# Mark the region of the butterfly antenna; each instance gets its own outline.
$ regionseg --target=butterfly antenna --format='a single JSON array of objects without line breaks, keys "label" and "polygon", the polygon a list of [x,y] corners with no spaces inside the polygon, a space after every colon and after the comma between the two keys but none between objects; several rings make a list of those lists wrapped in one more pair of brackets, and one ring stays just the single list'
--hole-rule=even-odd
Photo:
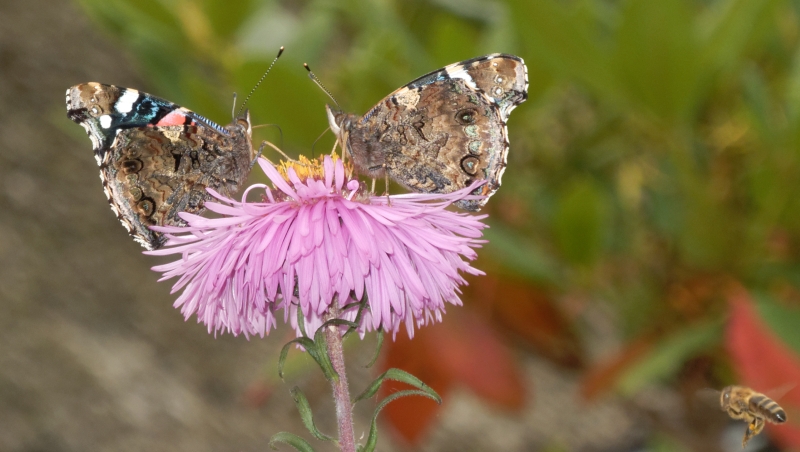
[{"label": "butterfly antenna", "polygon": [[331,127],[328,127],[316,138],[312,145],[312,147],[311,152],[313,156],[315,146],[317,143],[324,135],[330,128]]},{"label": "butterfly antenna", "polygon": [[296,160],[291,158],[286,154],[279,148],[272,143],[268,141],[264,141],[264,143],[272,148],[282,156],[286,159],[286,161],[292,162],[296,162]]},{"label": "butterfly antenna", "polygon": [[235,114],[236,108],[237,98],[237,94],[235,91],[233,94],[232,119],[233,117],[235,120],[236,116]]},{"label": "butterfly antenna", "polygon": [[254,126],[251,128],[253,129],[265,127],[274,127],[278,129],[280,137],[280,141],[279,142],[281,148],[283,145],[283,134],[282,130],[280,126],[276,124],[262,124]]},{"label": "butterfly antenna", "polygon": [[325,87],[319,79],[311,70],[307,63],[304,63],[304,68],[308,71],[310,79],[321,89],[325,92],[328,96],[336,105],[339,110],[341,110],[341,107],[332,95],[329,90],[325,88]]},{"label": "butterfly antenna", "polygon": [[266,71],[260,79],[252,89],[244,101],[238,112],[237,116],[241,115],[242,112],[247,103],[254,92],[259,86],[263,81],[272,68],[280,57],[284,50],[284,46],[281,46],[277,55]]}]

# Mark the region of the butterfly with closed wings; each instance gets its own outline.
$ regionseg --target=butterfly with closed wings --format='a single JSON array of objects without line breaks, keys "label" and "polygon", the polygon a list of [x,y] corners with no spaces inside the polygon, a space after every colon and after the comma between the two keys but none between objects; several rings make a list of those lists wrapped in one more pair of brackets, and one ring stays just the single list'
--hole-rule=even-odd
[{"label": "butterfly with closed wings", "polygon": [[91,82],[70,87],[66,93],[68,117],[83,127],[91,139],[104,190],[113,211],[132,237],[148,250],[160,248],[167,241],[163,234],[149,229],[155,225],[186,225],[179,216],[180,212],[199,213],[204,210],[203,204],[212,197],[205,189],[210,188],[226,196],[233,196],[247,177],[257,154],[252,145],[249,113],[245,111],[227,126],[223,127],[187,109],[165,100],[133,89]]},{"label": "butterfly with closed wings", "polygon": [[469,199],[456,202],[457,206],[470,211],[478,211],[501,185],[501,178],[507,164],[509,145],[506,125],[510,112],[527,98],[527,68],[520,57],[504,54],[490,54],[450,65],[425,75],[396,90],[361,117],[336,111],[327,106],[329,124],[344,152],[351,156],[357,172],[375,179],[388,177],[412,191],[427,193],[448,193],[465,188],[478,181],[487,181],[471,194],[483,196],[480,200]]}]

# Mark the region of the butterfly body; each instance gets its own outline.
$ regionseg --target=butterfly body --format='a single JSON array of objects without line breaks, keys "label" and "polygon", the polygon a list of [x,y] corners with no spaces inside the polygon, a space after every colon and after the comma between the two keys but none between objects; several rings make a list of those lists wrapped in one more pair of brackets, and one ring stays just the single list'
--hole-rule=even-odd
[{"label": "butterfly body", "polygon": [[68,117],[83,126],[92,141],[104,189],[113,211],[134,239],[148,249],[157,249],[166,242],[164,235],[149,228],[154,225],[184,225],[179,212],[199,213],[204,210],[203,204],[212,197],[205,189],[211,188],[226,196],[233,196],[245,180],[256,156],[252,144],[249,114],[238,117],[230,125],[222,127],[191,111],[170,102],[136,90],[97,83],[87,83],[68,88],[66,97]]},{"label": "butterfly body", "polygon": [[329,122],[340,143],[352,158],[357,171],[372,178],[388,176],[410,190],[427,193],[449,193],[469,186],[476,181],[486,180],[473,194],[486,196],[480,200],[461,200],[456,205],[468,210],[478,210],[500,186],[509,147],[506,123],[510,112],[527,98],[527,70],[521,58],[512,55],[492,54],[451,65],[423,76],[390,94],[363,116],[334,112],[328,107]]}]

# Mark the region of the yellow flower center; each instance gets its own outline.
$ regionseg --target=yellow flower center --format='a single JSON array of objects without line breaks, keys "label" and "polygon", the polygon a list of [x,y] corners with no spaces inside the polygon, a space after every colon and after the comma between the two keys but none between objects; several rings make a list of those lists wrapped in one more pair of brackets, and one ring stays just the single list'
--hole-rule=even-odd
[{"label": "yellow flower center", "polygon": [[[320,180],[324,178],[324,161],[325,155],[321,155],[317,158],[310,159],[300,154],[298,160],[284,161],[282,159],[276,168],[284,179],[289,182],[287,172],[289,168],[293,168],[299,179],[303,181],[312,178],[316,180]],[[348,162],[344,162],[346,175],[352,174],[352,165]],[[330,155],[334,164],[341,158],[334,152]]]}]

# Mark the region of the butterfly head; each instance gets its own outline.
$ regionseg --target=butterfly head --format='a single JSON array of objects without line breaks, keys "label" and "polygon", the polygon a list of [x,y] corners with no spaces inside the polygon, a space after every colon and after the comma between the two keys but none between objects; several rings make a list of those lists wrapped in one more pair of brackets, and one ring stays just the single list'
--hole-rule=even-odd
[{"label": "butterfly head", "polygon": [[253,129],[249,109],[244,109],[239,115],[234,118],[233,122],[225,127],[225,131],[234,141],[234,147],[240,149],[249,149],[249,157],[251,162],[255,160],[258,156],[258,150],[252,144],[252,131]]},{"label": "butterfly head", "polygon": [[252,127],[249,109],[245,109],[240,115],[236,117],[234,121],[233,126],[249,137],[252,137]]},{"label": "butterfly head", "polygon": [[329,125],[334,134],[337,138],[342,146],[344,146],[345,135],[352,129],[354,121],[358,119],[355,115],[345,113],[337,110],[338,111],[333,110],[329,105],[326,105],[326,111]]}]

